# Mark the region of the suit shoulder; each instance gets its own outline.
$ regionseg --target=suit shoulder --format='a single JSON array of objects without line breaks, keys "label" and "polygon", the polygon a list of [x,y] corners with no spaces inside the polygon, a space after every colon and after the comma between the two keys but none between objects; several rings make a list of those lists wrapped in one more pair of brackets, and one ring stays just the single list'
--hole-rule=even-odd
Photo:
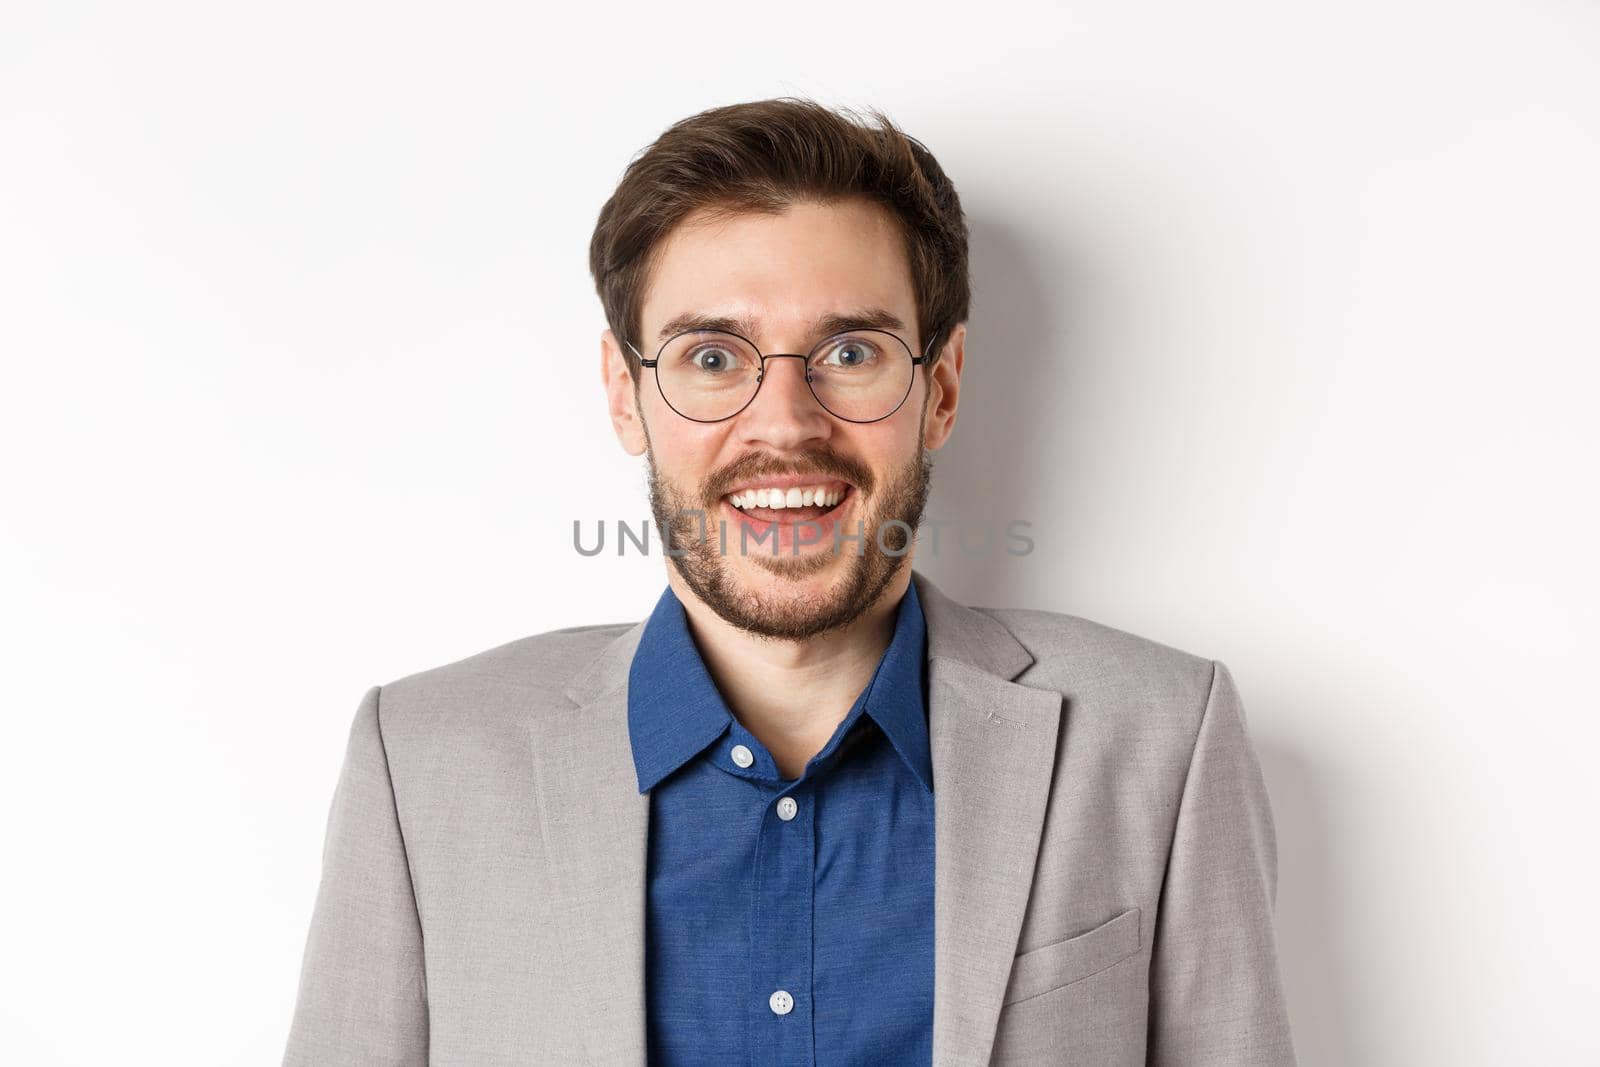
[{"label": "suit shoulder", "polygon": [[462,658],[396,678],[380,686],[380,714],[387,734],[391,728],[437,729],[449,720],[464,726],[465,720],[486,721],[502,717],[515,721],[544,709],[570,707],[565,691],[569,683],[612,642],[636,624],[614,623],[566,627],[519,638]]},{"label": "suit shoulder", "polygon": [[1066,695],[1094,705],[1143,708],[1187,720],[1201,711],[1212,684],[1216,662],[1211,658],[1081,616],[1045,610],[1014,608],[977,608],[1006,627],[1036,660],[1016,681],[1030,687],[1059,689]]}]

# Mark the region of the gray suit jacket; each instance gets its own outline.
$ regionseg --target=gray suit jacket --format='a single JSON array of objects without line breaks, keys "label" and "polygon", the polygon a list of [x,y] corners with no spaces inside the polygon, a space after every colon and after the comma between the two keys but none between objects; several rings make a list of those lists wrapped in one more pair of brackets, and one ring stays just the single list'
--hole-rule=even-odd
[{"label": "gray suit jacket", "polygon": [[[1234,683],[1225,665],[1067,614],[961,606],[914,570],[927,623],[929,708],[936,814],[934,1062],[939,1065],[1287,1065],[1295,1062],[1275,949],[1276,839],[1267,793]],[[368,690],[356,714],[331,808],[285,1065],[642,1064],[645,1058],[644,926],[649,795],[637,792],[626,722],[628,668],[645,623],[570,628],[532,636]]]}]

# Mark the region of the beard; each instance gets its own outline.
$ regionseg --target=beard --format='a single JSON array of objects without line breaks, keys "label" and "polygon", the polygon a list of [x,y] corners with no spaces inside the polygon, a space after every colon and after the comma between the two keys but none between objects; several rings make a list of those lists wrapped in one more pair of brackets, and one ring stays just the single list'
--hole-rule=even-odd
[{"label": "beard", "polygon": [[[647,436],[650,505],[657,528],[670,549],[669,558],[686,585],[725,622],[760,638],[791,641],[806,640],[849,624],[876,603],[909,555],[908,549],[921,523],[931,485],[932,453],[921,447],[910,460],[889,472],[880,488],[872,472],[830,450],[812,450],[780,466],[773,460],[741,465],[709,480],[698,495],[684,492],[661,474]],[[787,466],[852,483],[858,527],[850,530],[841,522],[837,547],[830,536],[802,555],[763,555],[759,550],[742,556],[778,580],[770,590],[745,590],[733,563],[742,549],[739,527],[729,531],[729,553],[721,552],[721,488],[753,473],[769,473]],[[839,556],[848,561],[832,588],[820,594],[785,587],[827,570]],[[870,510],[863,515],[858,504],[870,500]],[[842,538],[861,534],[861,542]]]}]

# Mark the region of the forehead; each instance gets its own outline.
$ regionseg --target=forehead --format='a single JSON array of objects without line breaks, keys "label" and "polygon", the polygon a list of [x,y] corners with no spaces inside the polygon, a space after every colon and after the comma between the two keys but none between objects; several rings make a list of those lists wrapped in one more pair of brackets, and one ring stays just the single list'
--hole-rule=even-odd
[{"label": "forehead", "polygon": [[763,327],[757,343],[788,336],[824,315],[866,307],[886,308],[914,327],[914,293],[902,235],[887,209],[863,200],[794,203],[778,214],[741,213],[723,217],[705,211],[690,216],[664,239],[652,268],[641,313],[641,326],[647,342],[655,343],[661,326],[670,319],[692,314],[744,317]]}]

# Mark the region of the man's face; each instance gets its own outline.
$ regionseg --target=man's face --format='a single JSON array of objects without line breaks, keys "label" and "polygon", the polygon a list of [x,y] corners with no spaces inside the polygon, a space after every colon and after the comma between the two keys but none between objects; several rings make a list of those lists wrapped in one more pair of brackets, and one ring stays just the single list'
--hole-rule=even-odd
[{"label": "man's face", "polygon": [[[927,497],[931,464],[926,450],[941,446],[952,422],[961,337],[951,338],[958,358],[941,360],[932,395],[926,389],[926,368],[917,366],[910,393],[892,416],[870,423],[848,422],[827,412],[808,389],[802,359],[769,359],[756,399],[730,419],[707,423],[690,421],[669,408],[647,367],[635,392],[616,339],[606,330],[602,350],[613,424],[630,454],[649,453],[651,512],[680,555],[670,557],[684,583],[723,619],[755,635],[803,640],[851,621],[875,601],[910,557],[908,531],[918,528]],[[667,322],[687,314],[749,320],[742,334],[766,353],[805,353],[828,335],[813,328],[819,318],[881,309],[900,321],[892,330],[921,355],[912,282],[901,239],[887,211],[864,201],[794,204],[779,215],[741,214],[721,221],[693,215],[669,235],[660,250],[641,315],[642,338],[627,338],[647,358],[655,358]],[[790,486],[841,491],[840,502],[771,510],[735,506],[729,498],[752,488]]]}]

